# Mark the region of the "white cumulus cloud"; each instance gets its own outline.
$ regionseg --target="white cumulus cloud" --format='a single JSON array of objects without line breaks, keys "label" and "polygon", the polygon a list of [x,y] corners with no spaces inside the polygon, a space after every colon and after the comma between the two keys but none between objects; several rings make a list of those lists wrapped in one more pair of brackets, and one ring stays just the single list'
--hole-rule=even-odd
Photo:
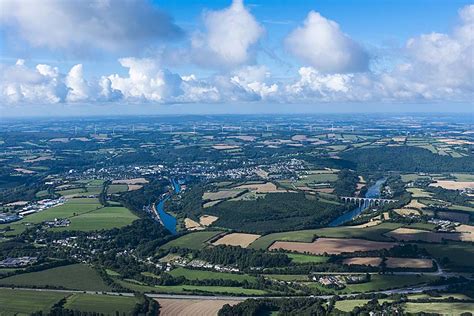
[{"label": "white cumulus cloud", "polygon": [[205,13],[203,18],[205,28],[205,32],[196,32],[191,39],[191,59],[198,64],[206,66],[218,66],[230,67],[240,65],[249,61],[252,56],[252,50],[255,45],[263,34],[264,30],[254,17],[245,7],[242,0],[234,0],[230,7],[219,11],[210,11]]},{"label": "white cumulus cloud", "polygon": [[285,40],[286,48],[293,54],[319,71],[327,73],[337,73],[358,72],[368,70],[369,59],[369,55],[360,45],[350,38],[347,34],[343,33],[337,23],[322,16],[318,12],[310,11],[303,24],[292,31]]}]

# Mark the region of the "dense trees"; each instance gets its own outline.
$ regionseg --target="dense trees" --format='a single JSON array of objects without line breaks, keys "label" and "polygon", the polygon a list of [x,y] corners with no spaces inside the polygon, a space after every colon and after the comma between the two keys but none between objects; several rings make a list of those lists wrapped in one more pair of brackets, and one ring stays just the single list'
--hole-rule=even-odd
[{"label": "dense trees", "polygon": [[355,149],[341,154],[342,157],[355,163],[358,169],[370,171],[392,171],[415,172],[472,172],[474,169],[474,159],[470,156],[455,158],[435,154],[426,149],[408,146],[392,147],[383,147],[364,149]]},{"label": "dense trees", "polygon": [[227,304],[219,311],[219,316],[264,315],[269,314],[272,312],[279,312],[278,315],[327,315],[329,311],[324,306],[324,300],[313,298],[294,298],[290,299],[279,299],[245,300],[244,302],[231,306]]},{"label": "dense trees", "polygon": [[301,193],[273,193],[265,195],[267,197],[254,200],[232,201],[225,201],[215,206],[207,208],[205,212],[220,217],[213,226],[224,227],[248,232],[263,233],[267,233],[279,231],[295,230],[320,227],[326,225],[333,219],[348,210],[349,206],[325,203]]},{"label": "dense trees", "polygon": [[221,245],[219,246],[206,248],[200,251],[195,251],[194,254],[195,257],[214,264],[229,265],[235,265],[242,269],[253,267],[264,267],[268,268],[286,266],[291,262],[290,258],[284,254],[273,254],[260,250],[256,250],[238,247],[239,246],[227,246]]},{"label": "dense trees", "polygon": [[354,193],[356,189],[356,185],[359,179],[358,180],[358,175],[353,171],[346,169],[339,171],[337,180],[334,184],[334,193],[340,196],[353,196]]}]

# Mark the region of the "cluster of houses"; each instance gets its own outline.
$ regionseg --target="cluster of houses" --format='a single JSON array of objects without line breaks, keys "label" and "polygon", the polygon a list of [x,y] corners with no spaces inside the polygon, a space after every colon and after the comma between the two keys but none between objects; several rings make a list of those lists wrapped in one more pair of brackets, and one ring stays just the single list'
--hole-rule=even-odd
[{"label": "cluster of houses", "polygon": [[352,284],[363,283],[370,281],[370,277],[366,274],[356,274],[352,275],[316,275],[312,276],[312,280],[317,282],[322,285],[329,288],[342,289],[348,284]]},{"label": "cluster of houses", "polygon": [[[57,199],[45,199],[31,203],[26,202],[20,205],[25,205],[14,213],[16,214],[0,214],[0,224],[4,224],[14,222],[20,220],[24,217],[31,214],[42,211],[49,208],[63,204],[66,200],[62,197]],[[19,206],[18,202],[13,202],[15,203],[10,203],[10,205]]]},{"label": "cluster of houses", "polygon": [[30,203],[22,208],[21,209],[18,213],[19,216],[22,217],[38,212],[42,211],[49,208],[63,204],[66,200],[64,197],[60,197],[62,198],[54,199],[45,199],[31,203]]},{"label": "cluster of houses", "polygon": [[54,220],[49,221],[45,221],[42,223],[50,228],[57,227],[67,227],[69,226],[71,222],[69,219],[55,218]]},{"label": "cluster of houses", "polygon": [[0,261],[0,267],[3,268],[13,268],[24,267],[32,264],[36,262],[37,261],[37,257],[32,257],[24,256],[26,257],[11,258],[7,258],[3,260]]}]

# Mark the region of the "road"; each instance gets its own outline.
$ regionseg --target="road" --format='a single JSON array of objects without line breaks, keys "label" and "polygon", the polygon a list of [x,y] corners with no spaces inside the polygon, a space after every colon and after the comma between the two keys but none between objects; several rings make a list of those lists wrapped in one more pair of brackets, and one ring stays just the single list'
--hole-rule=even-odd
[{"label": "road", "polygon": [[[335,295],[316,295],[294,296],[235,296],[217,295],[211,296],[205,295],[171,294],[145,293],[145,295],[151,298],[158,299],[162,298],[163,299],[202,300],[238,300],[240,301],[248,299],[269,298],[275,299],[305,297],[312,297],[316,298],[329,299]],[[42,292],[49,292],[68,293],[72,294],[77,293],[93,294],[98,295],[108,295],[134,297],[134,293],[130,292],[105,292],[91,291],[69,290],[53,289],[31,288],[24,288],[20,287],[10,288],[0,288],[0,289],[15,290],[24,290]],[[420,293],[424,291],[435,290],[444,290],[448,285],[441,285],[439,286],[432,286],[412,287],[389,290],[382,291],[368,292],[363,294],[409,294]],[[360,294],[340,294],[339,297],[353,297]]]}]

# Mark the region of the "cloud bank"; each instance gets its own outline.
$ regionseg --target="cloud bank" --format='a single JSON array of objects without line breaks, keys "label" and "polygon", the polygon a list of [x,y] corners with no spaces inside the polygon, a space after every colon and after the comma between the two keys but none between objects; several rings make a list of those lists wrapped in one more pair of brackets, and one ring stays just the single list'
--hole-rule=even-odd
[{"label": "cloud bank", "polygon": [[[131,56],[117,59],[121,69],[112,73],[104,73],[95,78],[85,78],[84,69],[88,66],[79,63],[66,70],[47,64],[30,65],[21,59],[14,64],[0,64],[0,105],[65,103],[80,104],[91,102],[102,103],[113,102],[128,104],[157,103],[161,104],[174,103],[276,102],[287,103],[352,102],[472,101],[474,89],[474,65],[473,61],[474,41],[474,5],[466,6],[459,11],[459,22],[450,33],[438,33],[420,34],[409,39],[401,49],[402,55],[388,70],[377,71],[370,68],[371,58],[367,50],[340,29],[338,24],[313,11],[309,12],[302,24],[291,31],[282,44],[301,63],[296,71],[284,78],[272,76],[272,69],[257,63],[258,46],[265,30],[240,0],[235,0],[228,8],[203,13],[203,29],[189,35],[189,44],[180,54],[197,67],[214,69],[213,73],[202,76],[192,73],[178,73],[155,57],[141,58]],[[1,17],[1,23],[17,24],[18,33],[33,32],[23,36],[34,45],[48,46],[57,49],[80,47],[86,42],[99,49],[107,50],[160,38],[179,36],[180,30],[169,17],[155,9],[148,12],[148,2],[118,1],[111,7],[108,1],[91,2],[89,6],[79,5],[79,1],[57,1],[47,0],[38,17],[26,22],[34,10],[25,5],[29,2],[3,0],[7,8],[17,9]],[[125,22],[132,15],[132,21],[142,17],[144,23],[117,23],[118,19]],[[58,16],[60,22],[43,20],[46,13]],[[125,40],[115,41],[116,34],[122,34]],[[142,29],[148,23],[155,24],[148,30]],[[81,26],[73,30],[71,21]],[[51,37],[46,36],[50,30]]]},{"label": "cloud bank", "polygon": [[175,24],[170,16],[152,6],[148,1],[118,0],[89,0],[85,1],[79,0],[44,0],[40,1],[32,0],[1,0],[1,6],[0,23],[11,32],[20,37],[34,47],[43,47],[69,53],[92,53],[97,50],[102,50],[108,52],[136,51],[157,40],[176,38],[182,35],[182,29]]}]

